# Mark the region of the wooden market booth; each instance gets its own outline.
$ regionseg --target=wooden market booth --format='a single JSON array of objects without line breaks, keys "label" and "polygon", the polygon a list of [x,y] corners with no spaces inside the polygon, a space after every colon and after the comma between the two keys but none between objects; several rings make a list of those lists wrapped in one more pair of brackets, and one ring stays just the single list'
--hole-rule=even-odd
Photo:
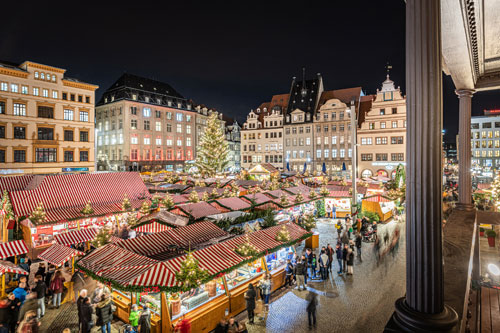
[{"label": "wooden market booth", "polygon": [[386,221],[392,217],[396,206],[394,200],[384,196],[380,195],[375,196],[367,197],[363,199],[362,204],[362,211],[369,211],[377,214],[382,222]]},{"label": "wooden market booth", "polygon": [[12,274],[29,275],[29,273],[11,262],[10,261],[0,260],[0,274],[2,277],[2,284],[1,297],[5,297],[6,295],[5,288],[6,290],[6,283],[5,278],[6,274],[10,273]]},{"label": "wooden market booth", "polygon": [[[294,224],[285,224],[226,239],[221,241],[209,242],[203,247],[199,247],[192,252],[192,256],[199,261],[200,268],[207,270],[210,277],[198,287],[184,292],[178,292],[181,285],[176,279],[176,275],[187,255],[172,247],[178,240],[172,233],[201,223],[196,223],[192,225],[134,239],[126,240],[99,248],[80,260],[76,265],[94,278],[110,285],[113,289],[114,301],[117,307],[116,316],[127,323],[131,305],[135,303],[142,307],[145,303],[152,309],[153,315],[152,324],[154,332],[172,332],[172,328],[185,314],[191,321],[192,332],[208,332],[214,329],[221,318],[228,315],[236,315],[245,309],[244,293],[248,288],[249,283],[257,284],[265,271],[271,273],[273,291],[284,284],[286,259],[293,255],[292,244],[310,236],[308,232]],[[243,257],[234,250],[248,241],[258,249],[258,254],[252,257]],[[284,226],[289,234],[289,242],[284,243],[276,240],[276,236]]]},{"label": "wooden market booth", "polygon": [[[20,268],[16,265],[18,261],[18,256],[28,253],[28,248],[24,240],[17,240],[13,241],[4,243],[0,243],[0,258],[0,262],[5,263],[6,271],[2,275],[2,295],[5,295],[6,281],[6,277],[5,273],[12,273],[8,270],[13,267]],[[14,262],[11,266],[9,263],[11,262],[4,260],[11,257],[14,257]],[[13,286],[10,284],[9,282],[9,286]]]}]

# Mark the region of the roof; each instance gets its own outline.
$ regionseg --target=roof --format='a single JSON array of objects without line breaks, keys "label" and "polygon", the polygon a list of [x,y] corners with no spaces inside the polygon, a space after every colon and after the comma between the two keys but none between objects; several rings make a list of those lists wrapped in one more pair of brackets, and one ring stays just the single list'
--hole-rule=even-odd
[{"label": "roof", "polygon": [[[289,114],[295,110],[298,109],[311,114],[310,122],[314,121],[312,116],[315,114],[318,104],[318,94],[322,88],[322,79],[320,75],[317,75],[314,79],[306,80],[305,81],[301,80],[293,79],[291,88],[289,97],[290,96],[285,114]],[[305,95],[301,94],[304,90]]]},{"label": "roof", "polygon": [[89,200],[94,210],[93,216],[103,215],[121,211],[121,204],[126,194],[130,201],[133,209],[139,208],[143,201],[151,197],[138,173],[132,172],[118,172],[112,173],[68,174],[60,175],[36,176],[26,185],[25,190],[9,192],[14,213],[17,217],[28,216],[35,210],[39,203],[43,203],[47,218],[46,223],[55,222],[67,219],[83,218],[81,211]]},{"label": "roof", "polygon": [[3,259],[14,256],[24,254],[28,252],[28,249],[26,244],[24,240],[15,240],[17,241],[13,241],[5,243],[0,243],[0,258]]},{"label": "roof", "polygon": [[323,105],[327,100],[332,99],[338,99],[349,106],[353,98],[358,100],[361,95],[362,87],[355,87],[351,88],[338,89],[336,90],[323,91],[320,97],[318,105],[319,106]]},{"label": "roof", "polygon": [[38,255],[39,259],[46,261],[58,267],[62,265],[69,260],[74,257],[80,255],[84,255],[84,253],[72,248],[56,243]]},{"label": "roof", "polygon": [[177,206],[177,207],[185,213],[194,218],[194,220],[198,220],[202,218],[207,216],[217,214],[222,212],[218,210],[214,207],[206,202],[201,201],[201,202],[194,203],[190,203]]},{"label": "roof", "polygon": [[395,201],[388,198],[378,195],[377,196],[373,196],[366,198],[363,199],[363,201],[374,202],[390,202]]},{"label": "roof", "polygon": [[259,205],[273,201],[272,200],[271,198],[262,193],[257,193],[253,194],[249,194],[242,197],[250,201],[255,201],[256,206],[257,205]]},{"label": "roof", "polygon": [[138,222],[136,226],[132,227],[132,229],[138,228],[145,224],[149,224],[155,222],[160,222],[160,224],[167,224],[172,226],[179,227],[186,226],[190,220],[187,218],[170,212],[165,209],[161,209],[161,210],[145,216],[141,217]]},{"label": "roof", "polygon": [[54,236],[55,240],[58,244],[65,245],[70,245],[82,243],[94,240],[97,233],[97,228],[85,228],[87,229],[76,230],[58,234]]},{"label": "roof", "polygon": [[1,260],[0,261],[0,275],[2,275],[6,273],[12,273],[16,274],[29,275],[29,273],[24,270],[13,263],[9,261]]},{"label": "roof", "polygon": [[164,231],[172,229],[172,227],[167,226],[154,221],[151,221],[151,222],[144,224],[134,228],[136,232],[153,233],[161,232]]},{"label": "roof", "polygon": [[237,197],[230,197],[228,198],[222,198],[215,201],[216,202],[220,205],[232,211],[243,210],[248,209],[252,206],[249,203]]}]

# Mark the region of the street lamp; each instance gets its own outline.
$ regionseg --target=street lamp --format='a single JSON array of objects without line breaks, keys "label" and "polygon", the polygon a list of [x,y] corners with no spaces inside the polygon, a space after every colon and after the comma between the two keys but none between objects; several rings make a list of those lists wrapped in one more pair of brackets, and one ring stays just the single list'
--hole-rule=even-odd
[{"label": "street lamp", "polygon": [[356,173],[357,157],[356,142],[357,132],[356,115],[355,108],[354,99],[352,99],[350,107],[346,109],[346,113],[350,114],[351,122],[351,136],[352,134],[351,141],[351,155],[352,187],[352,196],[351,213],[355,213],[355,208],[357,204],[356,183]]}]

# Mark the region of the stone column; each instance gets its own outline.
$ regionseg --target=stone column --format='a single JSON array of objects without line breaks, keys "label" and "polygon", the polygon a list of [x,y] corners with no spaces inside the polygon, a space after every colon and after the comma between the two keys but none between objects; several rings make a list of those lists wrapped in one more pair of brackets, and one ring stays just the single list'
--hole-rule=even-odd
[{"label": "stone column", "polygon": [[442,174],[442,86],[440,8],[440,1],[430,0],[406,0],[406,76],[407,98],[407,155],[406,234],[406,296],[397,300],[395,312],[386,331],[404,331],[408,332],[425,331],[451,331],[458,321],[456,311],[444,305],[442,238],[442,202],[441,198]]},{"label": "stone column", "polygon": [[472,203],[472,195],[471,172],[470,173],[471,165],[471,99],[474,92],[473,90],[463,89],[457,89],[456,92],[459,98],[459,142],[458,146],[459,152],[458,151],[459,161],[459,182],[458,186],[459,194],[459,201],[456,209],[469,210],[475,209]]}]

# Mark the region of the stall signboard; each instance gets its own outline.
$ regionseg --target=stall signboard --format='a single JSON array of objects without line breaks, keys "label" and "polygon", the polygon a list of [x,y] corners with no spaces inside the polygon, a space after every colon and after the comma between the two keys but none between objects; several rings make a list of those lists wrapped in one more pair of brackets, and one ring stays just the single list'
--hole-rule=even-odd
[{"label": "stall signboard", "polygon": [[351,212],[351,199],[349,198],[325,198],[325,205],[332,205],[336,208],[337,212],[341,211],[342,212]]}]

